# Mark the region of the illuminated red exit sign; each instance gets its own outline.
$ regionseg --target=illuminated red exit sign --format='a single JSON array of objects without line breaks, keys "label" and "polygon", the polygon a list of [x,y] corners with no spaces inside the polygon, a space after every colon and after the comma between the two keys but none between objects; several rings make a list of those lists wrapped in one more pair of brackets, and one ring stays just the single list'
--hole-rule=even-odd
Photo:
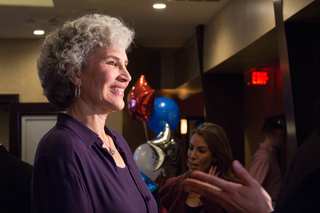
[{"label": "illuminated red exit sign", "polygon": [[252,72],[252,85],[266,85],[268,80],[269,80],[269,78],[267,74],[269,73],[266,72]]}]

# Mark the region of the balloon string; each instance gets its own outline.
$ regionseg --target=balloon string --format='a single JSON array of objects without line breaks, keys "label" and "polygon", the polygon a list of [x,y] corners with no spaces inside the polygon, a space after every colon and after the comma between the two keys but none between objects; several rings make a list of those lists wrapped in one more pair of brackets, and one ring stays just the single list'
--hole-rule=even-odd
[{"label": "balloon string", "polygon": [[143,124],[144,128],[147,141],[148,141],[147,127],[147,125],[146,120],[143,120]]}]

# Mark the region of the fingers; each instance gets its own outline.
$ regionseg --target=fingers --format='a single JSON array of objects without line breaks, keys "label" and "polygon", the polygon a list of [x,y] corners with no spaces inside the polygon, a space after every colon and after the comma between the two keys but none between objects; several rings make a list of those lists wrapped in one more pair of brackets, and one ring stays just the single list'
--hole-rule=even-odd
[{"label": "fingers", "polygon": [[217,166],[215,166],[213,167],[212,165],[209,171],[210,176],[211,175],[218,176],[220,173],[220,171],[217,172]]},{"label": "fingers", "polygon": [[[239,186],[239,184],[234,183],[224,180],[213,175],[207,174],[203,172],[199,171],[194,171],[191,175],[192,178],[200,180],[211,184],[223,190],[224,191],[231,191],[233,190],[235,186]],[[247,171],[241,164],[241,163],[237,160],[233,162],[233,168],[235,172],[241,180],[245,185],[252,185],[256,182]]]},{"label": "fingers", "polygon": [[201,181],[189,178],[188,178],[183,181],[184,184],[188,185],[188,190],[192,192],[206,196],[212,197],[213,196],[217,197],[218,196],[221,189],[217,187]]},{"label": "fingers", "polygon": [[209,172],[210,175],[215,175],[217,167],[218,166],[212,167],[214,166],[211,166]]},{"label": "fingers", "polygon": [[254,181],[254,180],[250,174],[248,172],[242,165],[239,161],[235,160],[232,165],[234,171],[243,182],[245,185],[249,185],[253,183]]},{"label": "fingers", "polygon": [[213,166],[211,166],[209,172],[210,175],[214,175],[215,173],[215,171],[216,167],[213,168]]},{"label": "fingers", "polygon": [[[199,194],[207,199],[212,201],[214,203],[218,204],[228,212],[233,213],[244,213],[248,211],[242,211],[241,206],[239,207],[234,201],[233,203],[228,193],[217,187],[209,184],[210,183],[205,183],[201,181],[189,178],[186,178],[183,183],[187,185],[188,185],[188,190],[195,193]],[[219,180],[221,178],[214,177],[216,176],[211,176],[212,180],[213,179]],[[198,177],[200,177],[201,173],[200,172]],[[204,173],[204,174],[209,176],[209,175]],[[194,175],[197,176],[198,174]]]},{"label": "fingers", "polygon": [[[220,178],[200,171],[194,171],[191,175],[192,178],[200,180],[204,182],[205,182],[209,183],[214,186],[222,189],[223,190],[228,190],[231,186],[234,183],[231,183]],[[208,183],[207,186],[209,185]]]}]

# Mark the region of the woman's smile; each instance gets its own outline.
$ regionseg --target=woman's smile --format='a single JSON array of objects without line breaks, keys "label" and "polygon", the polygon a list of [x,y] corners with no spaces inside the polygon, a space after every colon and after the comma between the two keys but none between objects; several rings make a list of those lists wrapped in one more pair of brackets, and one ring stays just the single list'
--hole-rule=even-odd
[{"label": "woman's smile", "polygon": [[113,93],[123,96],[124,94],[125,87],[120,87],[114,86],[109,88],[111,89]]}]

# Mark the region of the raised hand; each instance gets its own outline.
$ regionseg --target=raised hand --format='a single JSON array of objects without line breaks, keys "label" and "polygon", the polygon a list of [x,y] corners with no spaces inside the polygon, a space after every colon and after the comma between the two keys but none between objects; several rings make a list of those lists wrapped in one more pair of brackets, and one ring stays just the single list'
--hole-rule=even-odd
[{"label": "raised hand", "polygon": [[243,166],[237,161],[233,161],[233,169],[243,183],[244,185],[232,182],[227,181],[213,175],[198,171],[194,171],[191,176],[191,177],[195,179],[188,178],[184,180],[184,184],[189,185],[188,190],[195,193],[199,194],[207,199],[211,200],[220,205],[229,213],[269,213],[273,211],[270,197],[267,192],[263,189],[257,181],[253,179]]},{"label": "raised hand", "polygon": [[218,174],[219,176],[220,171],[215,171],[217,170],[217,166],[213,166],[215,167],[211,166],[210,171],[209,169],[209,174],[214,176],[218,177]]}]

